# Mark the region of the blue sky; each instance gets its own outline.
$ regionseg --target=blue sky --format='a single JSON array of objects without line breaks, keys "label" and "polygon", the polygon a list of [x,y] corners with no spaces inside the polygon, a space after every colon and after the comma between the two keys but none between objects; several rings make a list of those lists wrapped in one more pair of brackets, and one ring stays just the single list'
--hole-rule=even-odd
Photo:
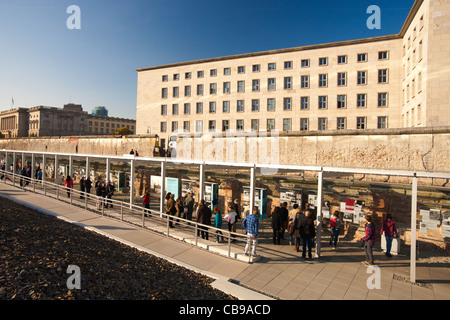
[{"label": "blue sky", "polygon": [[[82,104],[85,111],[90,112],[96,106],[106,106],[110,116],[136,118],[137,68],[147,67],[170,63],[276,49],[394,34],[399,32],[415,0],[342,0],[338,1],[244,0],[68,0],[0,0],[0,110],[10,109],[14,97],[14,107],[30,107],[41,105],[60,107],[69,102]],[[365,12],[370,5],[378,5],[381,10],[381,30],[369,30],[365,23],[370,15]],[[71,15],[65,12],[70,5],[78,5],[81,12],[81,30],[68,30],[66,22]]]}]

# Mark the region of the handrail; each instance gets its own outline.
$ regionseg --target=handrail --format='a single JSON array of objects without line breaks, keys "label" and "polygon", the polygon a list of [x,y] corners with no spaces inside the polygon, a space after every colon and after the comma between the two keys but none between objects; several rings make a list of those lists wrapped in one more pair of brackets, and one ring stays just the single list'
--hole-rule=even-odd
[{"label": "handrail", "polygon": [[[242,241],[247,241],[248,236],[240,233],[233,232],[212,226],[153,210],[118,200],[99,196],[43,180],[37,179],[0,169],[0,176],[5,184],[9,179],[15,188],[18,180],[21,188],[25,190],[28,185],[32,185],[32,193],[40,193],[36,190],[42,190],[44,196],[52,197],[53,194],[57,200],[70,203],[72,205],[84,206],[85,210],[93,211],[88,202],[94,202],[97,206],[95,211],[104,216],[114,217],[113,212],[109,211],[109,215],[105,213],[105,204],[111,204],[119,209],[117,213],[120,216],[119,221],[130,223],[145,229],[157,231],[157,228],[152,228],[146,225],[146,218],[151,218],[154,224],[165,224],[166,237],[170,237],[170,222],[177,223],[185,228],[194,232],[195,240],[195,246],[199,247],[198,239],[200,231],[206,232],[212,236],[217,236],[217,230],[221,232],[220,238],[226,239],[227,252],[226,256],[232,259],[231,250],[231,245],[233,240]],[[139,223],[130,219],[124,219],[124,215],[133,215],[141,218]],[[60,194],[62,192],[67,193],[68,202],[63,199]],[[248,262],[250,262],[252,257],[248,255]]]}]

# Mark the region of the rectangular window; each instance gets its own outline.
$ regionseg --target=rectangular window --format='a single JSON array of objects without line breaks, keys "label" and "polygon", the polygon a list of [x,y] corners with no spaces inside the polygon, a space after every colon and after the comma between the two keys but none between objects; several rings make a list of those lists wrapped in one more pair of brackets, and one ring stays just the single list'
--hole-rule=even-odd
[{"label": "rectangular window", "polygon": [[185,75],[185,79],[191,79],[191,72],[186,72]]},{"label": "rectangular window", "polygon": [[215,113],[216,111],[216,102],[209,102],[209,113]]},{"label": "rectangular window", "polygon": [[236,91],[241,92],[245,92],[245,81],[238,81],[237,86],[238,90]]},{"label": "rectangular window", "polygon": [[284,64],[284,69],[292,69],[293,65],[292,61],[285,61]]},{"label": "rectangular window", "polygon": [[388,70],[386,69],[379,69],[378,72],[378,83],[387,83],[388,81]]},{"label": "rectangular window", "polygon": [[360,108],[366,108],[367,106],[367,94],[357,94],[357,107]]},{"label": "rectangular window", "polygon": [[309,88],[309,75],[304,75],[302,76],[301,77],[301,88]]},{"label": "rectangular window", "polygon": [[230,75],[231,73],[231,68],[224,68],[224,75]]},{"label": "rectangular window", "polygon": [[223,93],[227,94],[230,93],[230,82],[224,82],[223,85]]},{"label": "rectangular window", "polygon": [[318,130],[327,130],[327,118],[318,118]]},{"label": "rectangular window", "polygon": [[167,105],[161,105],[161,115],[167,115]]},{"label": "rectangular window", "polygon": [[275,99],[273,98],[268,98],[267,101],[267,111],[275,111]]},{"label": "rectangular window", "polygon": [[179,95],[179,88],[177,87],[173,87],[173,97],[178,97]]},{"label": "rectangular window", "polygon": [[204,76],[204,72],[202,71],[198,71],[197,74],[197,78],[203,78]]},{"label": "rectangular window", "polygon": [[236,123],[236,130],[239,131],[243,131],[244,129],[244,120],[240,119],[241,120],[237,120]]},{"label": "rectangular window", "polygon": [[172,132],[174,132],[178,130],[178,123],[177,121],[173,121],[172,124]]},{"label": "rectangular window", "polygon": [[267,119],[267,131],[270,131],[275,129],[275,119]]},{"label": "rectangular window", "polygon": [[255,72],[259,72],[260,70],[260,66],[258,63],[257,65],[253,65],[252,67],[252,71]]},{"label": "rectangular window", "polygon": [[291,131],[291,119],[283,119],[283,131]]},{"label": "rectangular window", "polygon": [[379,116],[377,120],[377,128],[380,129],[386,129],[388,127],[387,124],[387,117],[385,116]]},{"label": "rectangular window", "polygon": [[367,62],[367,57],[368,57],[367,53],[361,53],[357,55],[357,62]]},{"label": "rectangular window", "polygon": [[214,120],[210,120],[208,123],[208,131],[215,131],[216,127],[216,121]]},{"label": "rectangular window", "polygon": [[338,95],[337,98],[337,108],[340,109],[346,108],[346,95]]},{"label": "rectangular window", "polygon": [[224,132],[228,130],[229,130],[229,120],[222,120],[222,131]]},{"label": "rectangular window", "polygon": [[319,96],[319,104],[318,109],[327,109],[327,96]]},{"label": "rectangular window", "polygon": [[161,93],[162,98],[168,98],[168,88],[162,88],[162,95]]},{"label": "rectangular window", "polygon": [[284,89],[292,89],[292,77],[284,77]]},{"label": "rectangular window", "polygon": [[184,87],[185,91],[184,89],[185,95],[185,97],[187,97],[191,96],[191,86],[189,85]]},{"label": "rectangular window", "polygon": [[161,122],[160,127],[160,132],[166,132],[167,130],[167,123],[165,122]]},{"label": "rectangular window", "polygon": [[173,104],[172,107],[172,115],[178,115],[178,104]]},{"label": "rectangular window", "polygon": [[259,120],[257,119],[252,119],[251,122],[251,130],[254,131],[258,131],[259,129]]},{"label": "rectangular window", "polygon": [[190,113],[190,103],[185,103],[184,106],[184,113],[185,115],[189,115]]},{"label": "rectangular window", "polygon": [[301,102],[300,109],[303,110],[309,110],[309,97],[305,96],[303,97],[301,97]]},{"label": "rectangular window", "polygon": [[252,80],[252,91],[254,92],[258,92],[260,89],[260,81],[259,79],[256,79]]},{"label": "rectangular window", "polygon": [[378,59],[381,60],[387,60],[388,58],[388,51],[381,51],[379,52],[378,53]]},{"label": "rectangular window", "polygon": [[268,90],[270,91],[274,91],[276,88],[276,79],[274,78],[269,78],[268,81]]},{"label": "rectangular window", "polygon": [[180,79],[180,78],[179,74],[174,74],[173,76],[173,80],[176,81]]},{"label": "rectangular window", "polygon": [[347,77],[347,73],[343,72],[342,73],[338,73],[338,81],[337,85],[340,86],[345,86],[347,85],[346,80]]},{"label": "rectangular window", "polygon": [[310,67],[310,60],[308,59],[302,59],[301,62],[301,67],[304,68]]},{"label": "rectangular window", "polygon": [[300,121],[300,131],[308,131],[309,129],[309,119],[307,118],[301,118]]},{"label": "rectangular window", "polygon": [[184,121],[183,124],[183,130],[187,132],[190,132],[190,121]]},{"label": "rectangular window", "polygon": [[346,118],[344,117],[338,117],[337,120],[337,130],[345,130],[346,128]]},{"label": "rectangular window", "polygon": [[347,56],[345,55],[340,55],[342,56],[338,56],[338,64],[346,64],[347,62]]},{"label": "rectangular window", "polygon": [[259,110],[259,99],[252,99],[252,111],[254,112],[258,112]]},{"label": "rectangular window", "polygon": [[357,122],[356,125],[356,129],[366,129],[366,117],[357,117],[356,122]]},{"label": "rectangular window", "polygon": [[237,112],[244,112],[244,100],[238,100],[237,103]]},{"label": "rectangular window", "polygon": [[324,57],[320,58],[319,59],[319,66],[324,66],[328,65],[328,58]]},{"label": "rectangular window", "polygon": [[367,71],[358,71],[357,74],[357,84],[360,85],[366,85],[367,83]]},{"label": "rectangular window", "polygon": [[202,114],[203,112],[203,104],[202,102],[198,102],[197,104],[196,102],[196,113],[198,114]]},{"label": "rectangular window", "polygon": [[268,69],[269,71],[273,71],[276,70],[276,64],[274,63],[269,63],[268,65]]},{"label": "rectangular window", "polygon": [[203,95],[203,86],[204,85],[201,84],[197,85],[197,95]]},{"label": "rectangular window", "polygon": [[198,132],[203,132],[203,121],[201,120],[197,120],[196,123],[195,131]]},{"label": "rectangular window", "polygon": [[216,94],[216,90],[217,88],[216,83],[211,83],[210,86],[210,94]]},{"label": "rectangular window", "polygon": [[327,87],[327,74],[319,74],[319,87]]},{"label": "rectangular window", "polygon": [[211,69],[210,71],[210,75],[211,77],[216,76],[217,76],[217,69]]},{"label": "rectangular window", "polygon": [[241,74],[245,73],[245,66],[239,66],[238,69],[238,73]]},{"label": "rectangular window", "polygon": [[388,105],[388,93],[378,93],[378,107],[387,107]]},{"label": "rectangular window", "polygon": [[168,75],[163,75],[162,77],[162,81],[165,82],[169,81],[168,80]]},{"label": "rectangular window", "polygon": [[288,97],[290,98],[284,98],[283,101],[283,110],[287,111],[292,110],[292,98]]},{"label": "rectangular window", "polygon": [[230,111],[230,101],[223,101],[223,113],[229,113]]}]

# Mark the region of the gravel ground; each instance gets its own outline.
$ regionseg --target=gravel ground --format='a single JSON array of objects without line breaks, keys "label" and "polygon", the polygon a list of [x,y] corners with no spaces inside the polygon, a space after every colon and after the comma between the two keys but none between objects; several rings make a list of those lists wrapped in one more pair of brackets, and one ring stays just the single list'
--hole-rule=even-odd
[{"label": "gravel ground", "polygon": [[[235,300],[235,298],[211,287],[212,279],[115,241],[82,228],[30,209],[0,197],[0,299],[37,300],[210,300]],[[67,272],[68,265],[76,265],[80,268],[81,278],[81,289],[67,289],[67,281],[72,274]]]}]

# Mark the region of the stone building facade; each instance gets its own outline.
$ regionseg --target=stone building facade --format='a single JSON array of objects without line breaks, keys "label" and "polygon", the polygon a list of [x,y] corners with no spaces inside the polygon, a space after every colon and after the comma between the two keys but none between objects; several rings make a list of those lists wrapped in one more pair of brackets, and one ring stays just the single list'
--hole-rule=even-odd
[{"label": "stone building facade", "polygon": [[287,132],[311,131],[380,129],[412,127],[437,127],[450,125],[449,91],[450,83],[450,9],[444,0],[416,0],[400,32],[394,35],[268,51],[192,61],[138,69],[137,119],[137,134],[159,134],[162,146],[167,146],[170,135],[180,130],[192,133],[235,131],[268,131],[275,130]]}]

